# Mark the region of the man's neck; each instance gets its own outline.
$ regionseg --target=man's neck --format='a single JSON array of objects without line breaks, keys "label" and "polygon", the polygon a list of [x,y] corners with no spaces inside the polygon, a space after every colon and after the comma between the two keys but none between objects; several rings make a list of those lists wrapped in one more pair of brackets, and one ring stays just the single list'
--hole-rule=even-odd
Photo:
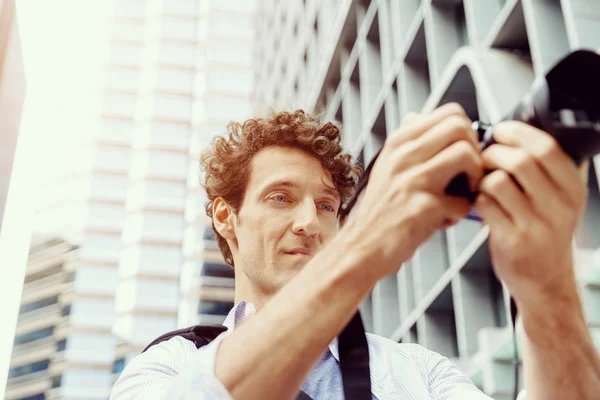
[{"label": "man's neck", "polygon": [[235,304],[237,304],[241,301],[245,301],[252,304],[258,312],[269,300],[273,295],[272,293],[266,293],[262,290],[251,284],[245,277],[239,279],[236,275],[235,286]]}]

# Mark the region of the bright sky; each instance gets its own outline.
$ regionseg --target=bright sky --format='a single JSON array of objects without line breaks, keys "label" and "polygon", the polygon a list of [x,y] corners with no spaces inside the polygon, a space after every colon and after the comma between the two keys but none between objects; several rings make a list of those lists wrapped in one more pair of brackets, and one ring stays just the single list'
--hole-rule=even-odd
[{"label": "bright sky", "polygon": [[0,238],[0,266],[3,276],[0,280],[0,290],[2,294],[4,327],[0,332],[0,398],[4,398],[6,380],[27,257],[35,199],[43,198],[43,193],[37,189],[44,178],[54,175],[59,164],[69,164],[68,144],[87,133],[80,128],[90,122],[100,100],[99,92],[107,54],[112,1],[106,0],[16,0],[18,21],[26,75],[27,91],[8,200]]},{"label": "bright sky", "polygon": [[28,90],[24,127],[35,132],[36,142],[43,143],[45,153],[61,147],[65,142],[85,133],[78,129],[82,122],[93,117],[93,112],[101,99],[99,95],[108,49],[109,24],[112,1],[102,0],[55,0],[51,1],[17,0]]}]

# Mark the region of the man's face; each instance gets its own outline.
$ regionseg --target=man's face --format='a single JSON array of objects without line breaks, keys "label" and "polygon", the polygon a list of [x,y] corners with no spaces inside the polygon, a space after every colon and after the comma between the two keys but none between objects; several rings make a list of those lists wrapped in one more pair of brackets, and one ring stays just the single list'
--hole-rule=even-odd
[{"label": "man's face", "polygon": [[233,249],[237,275],[243,272],[260,291],[272,293],[279,289],[293,277],[335,233],[337,229],[336,215],[341,202],[329,172],[325,171],[317,159],[297,149],[285,147],[273,146],[262,150],[254,156],[250,164],[250,173],[243,203],[238,214],[238,223],[235,227],[237,249]]}]

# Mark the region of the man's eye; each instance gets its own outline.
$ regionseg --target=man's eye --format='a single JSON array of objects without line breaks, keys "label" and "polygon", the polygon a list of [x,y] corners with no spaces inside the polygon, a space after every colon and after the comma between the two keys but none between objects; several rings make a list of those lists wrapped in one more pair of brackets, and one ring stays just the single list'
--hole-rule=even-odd
[{"label": "man's eye", "polygon": [[324,209],[324,211],[330,212],[334,212],[335,210],[333,206],[328,204],[325,204],[320,207],[323,209]]},{"label": "man's eye", "polygon": [[285,196],[281,195],[275,195],[277,196],[273,196],[271,199],[277,202],[286,202],[287,200],[287,198]]}]

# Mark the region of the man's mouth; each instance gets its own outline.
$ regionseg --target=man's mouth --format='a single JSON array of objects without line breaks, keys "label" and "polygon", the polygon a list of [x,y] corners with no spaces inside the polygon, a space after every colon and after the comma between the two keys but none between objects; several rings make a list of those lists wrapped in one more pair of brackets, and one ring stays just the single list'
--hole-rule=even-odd
[{"label": "man's mouth", "polygon": [[310,249],[302,247],[297,247],[299,248],[295,248],[285,251],[285,254],[292,255],[311,255],[312,253]]}]

